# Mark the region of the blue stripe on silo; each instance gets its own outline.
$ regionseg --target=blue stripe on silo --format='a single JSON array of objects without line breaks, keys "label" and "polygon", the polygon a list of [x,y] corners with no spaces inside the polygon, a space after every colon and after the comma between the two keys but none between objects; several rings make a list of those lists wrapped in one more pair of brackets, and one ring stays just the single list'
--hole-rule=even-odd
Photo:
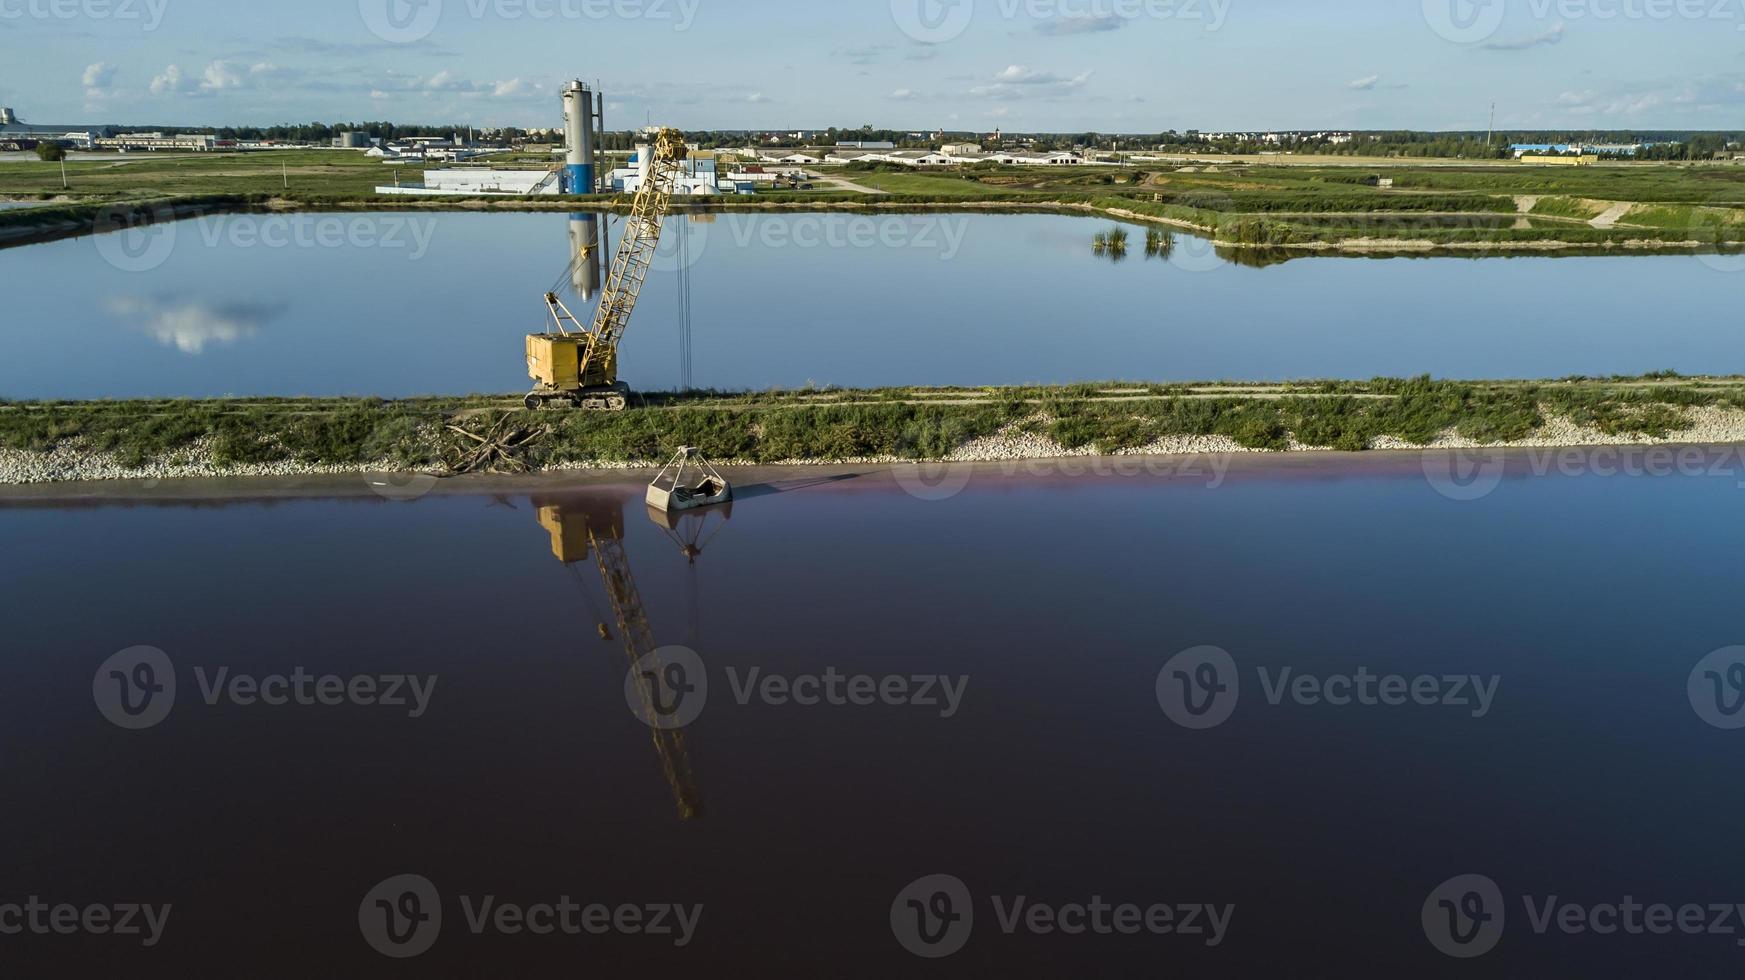
[{"label": "blue stripe on silo", "polygon": [[565,171],[564,192],[571,194],[581,194],[592,193],[594,188],[593,169],[590,165],[580,165],[566,165]]}]

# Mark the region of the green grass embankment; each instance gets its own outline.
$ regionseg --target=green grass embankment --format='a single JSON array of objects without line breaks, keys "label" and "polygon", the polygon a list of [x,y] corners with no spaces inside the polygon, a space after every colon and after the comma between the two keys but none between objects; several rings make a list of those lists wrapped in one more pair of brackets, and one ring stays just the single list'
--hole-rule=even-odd
[{"label": "green grass embankment", "polygon": [[534,467],[660,461],[680,445],[698,446],[716,460],[747,463],[826,462],[868,458],[933,459],[944,457],[968,442],[1012,426],[1050,437],[1069,451],[1089,447],[1104,453],[1141,449],[1169,436],[1223,436],[1248,449],[1280,450],[1295,442],[1356,452],[1387,436],[1420,446],[1451,430],[1478,443],[1527,440],[1554,415],[1606,434],[1664,438],[1687,427],[1694,408],[1745,409],[1745,380],[1657,378],[1483,383],[1419,379],[1268,385],[1083,385],[1060,388],[949,389],[653,395],[629,412],[523,411],[514,398],[474,397],[399,400],[317,399],[0,403],[0,448],[45,454],[63,446],[112,455],[124,466],[140,467],[201,445],[219,467],[287,462],[354,467],[385,460],[405,469],[433,466],[456,437],[448,425],[483,434],[509,415],[512,426],[543,430],[527,459]]}]

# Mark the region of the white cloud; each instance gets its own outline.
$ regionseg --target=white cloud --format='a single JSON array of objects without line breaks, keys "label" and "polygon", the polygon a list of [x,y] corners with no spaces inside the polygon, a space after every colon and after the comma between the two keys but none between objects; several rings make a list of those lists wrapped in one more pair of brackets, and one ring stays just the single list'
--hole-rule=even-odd
[{"label": "white cloud", "polygon": [[1557,97],[1554,104],[1565,113],[1583,117],[1617,117],[1630,119],[1632,123],[1656,124],[1670,113],[1683,115],[1694,111],[1706,114],[1736,116],[1745,109],[1745,78],[1732,73],[1666,81],[1661,84],[1605,90],[1591,89],[1565,91]]},{"label": "white cloud", "polygon": [[255,88],[260,81],[275,80],[281,81],[294,77],[296,73],[265,62],[250,66],[226,59],[220,59],[209,62],[198,79],[187,76],[178,64],[171,64],[160,74],[152,79],[149,89],[153,96],[179,95],[204,96]]},{"label": "white cloud", "polygon": [[106,307],[111,314],[149,335],[165,346],[173,347],[186,354],[199,355],[210,345],[227,345],[257,333],[262,323],[277,315],[278,309],[248,304],[208,306],[199,302],[173,303],[146,297],[118,297],[108,301]]},{"label": "white cloud", "polygon": [[1067,36],[1091,33],[1097,33],[1121,30],[1126,24],[1126,19],[1112,14],[1097,15],[1065,16],[1044,21],[1036,26],[1036,31],[1046,36]]},{"label": "white cloud", "polygon": [[117,73],[116,67],[103,62],[99,62],[87,66],[82,75],[82,83],[87,111],[99,111],[99,104],[113,94],[114,83]]},{"label": "white cloud", "polygon": [[242,88],[246,84],[244,74],[234,63],[220,60],[209,64],[203,74],[200,87],[205,90],[215,92]]},{"label": "white cloud", "polygon": [[1548,46],[1560,44],[1565,35],[1566,25],[1560,21],[1548,30],[1540,34],[1512,39],[1492,41],[1483,45],[1487,50],[1510,51],[1524,50],[1540,46]]},{"label": "white cloud", "polygon": [[112,86],[117,71],[116,67],[102,62],[89,65],[84,71],[82,78],[82,84],[87,89],[106,89]]},{"label": "white cloud", "polygon": [[1083,88],[1094,74],[1094,70],[1088,70],[1078,75],[1069,77],[1014,64],[995,74],[992,83],[971,88],[968,95],[977,98],[1003,100],[1060,97]]},{"label": "white cloud", "polygon": [[768,97],[763,92],[753,92],[746,97],[745,102],[752,104],[764,104],[770,101]]},{"label": "white cloud", "polygon": [[1376,87],[1380,80],[1381,76],[1377,75],[1370,75],[1350,82],[1347,87],[1352,90],[1365,91],[1372,90]]},{"label": "white cloud", "polygon": [[906,88],[894,90],[890,95],[889,98],[896,101],[916,101],[919,97],[913,90]]},{"label": "white cloud", "polygon": [[150,84],[149,89],[152,95],[157,96],[183,93],[191,90],[192,86],[184,84],[184,79],[179,65],[172,64],[167,67],[163,73],[153,78]]}]

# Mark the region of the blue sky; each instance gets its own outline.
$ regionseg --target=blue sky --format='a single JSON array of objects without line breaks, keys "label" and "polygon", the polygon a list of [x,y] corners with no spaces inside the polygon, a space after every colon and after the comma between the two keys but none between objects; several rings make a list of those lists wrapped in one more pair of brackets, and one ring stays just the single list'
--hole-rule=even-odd
[{"label": "blue sky", "polygon": [[1502,128],[1745,128],[1745,0],[808,0],[0,0],[0,100],[28,121],[211,125],[321,119],[556,126],[557,88],[569,76],[600,81],[610,100],[608,124],[618,129],[653,121],[690,128],[879,127],[1147,132],[1193,128],[1483,128],[1492,100]]}]

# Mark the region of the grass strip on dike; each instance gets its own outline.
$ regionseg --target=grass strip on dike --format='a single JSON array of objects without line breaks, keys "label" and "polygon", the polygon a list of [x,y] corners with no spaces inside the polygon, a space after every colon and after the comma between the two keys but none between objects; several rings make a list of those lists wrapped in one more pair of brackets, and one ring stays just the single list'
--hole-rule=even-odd
[{"label": "grass strip on dike", "polygon": [[1360,452],[1384,436],[1423,446],[1450,430],[1479,443],[1528,439],[1554,415],[1607,435],[1664,438],[1689,426],[1691,409],[1713,407],[1745,410],[1745,379],[1701,379],[1664,374],[1639,378],[1569,379],[1553,382],[1459,382],[1422,378],[1287,384],[1172,385],[1117,383],[1049,388],[818,390],[647,395],[634,410],[615,414],[565,410],[526,412],[509,396],[402,399],[268,399],[0,402],[0,448],[45,454],[62,447],[110,455],[133,469],[203,444],[218,467],[282,462],[347,466],[387,461],[404,468],[428,467],[439,459],[448,424],[483,433],[508,413],[518,422],[549,429],[528,460],[536,467],[659,461],[681,445],[697,446],[717,461],[738,463],[829,462],[871,458],[939,459],[969,442],[1013,426],[1050,437],[1069,450],[1132,451],[1171,436],[1224,436],[1251,450],[1284,450],[1293,442]]}]

